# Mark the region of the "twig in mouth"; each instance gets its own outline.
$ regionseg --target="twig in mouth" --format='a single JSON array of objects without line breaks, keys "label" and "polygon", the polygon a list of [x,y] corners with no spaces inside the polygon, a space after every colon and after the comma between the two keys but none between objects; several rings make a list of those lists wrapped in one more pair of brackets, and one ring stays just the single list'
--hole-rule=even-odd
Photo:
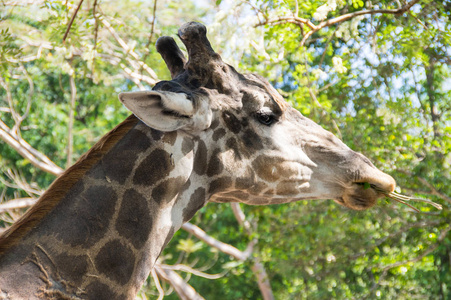
[{"label": "twig in mouth", "polygon": [[442,206],[430,200],[421,198],[416,198],[404,195],[394,192],[389,192],[382,189],[376,186],[371,184],[371,188],[378,192],[382,193],[383,194],[388,198],[395,201],[403,204],[411,208],[417,212],[421,212],[421,211],[409,204],[404,201],[411,201],[424,202],[429,204],[440,210],[442,210]]}]

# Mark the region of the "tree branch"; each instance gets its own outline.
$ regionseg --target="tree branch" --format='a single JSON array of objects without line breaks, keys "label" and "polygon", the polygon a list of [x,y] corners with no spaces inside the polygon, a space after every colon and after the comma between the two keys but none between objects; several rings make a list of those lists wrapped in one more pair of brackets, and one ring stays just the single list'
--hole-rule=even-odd
[{"label": "tree branch", "polygon": [[187,222],[182,225],[182,229],[192,234],[210,246],[215,248],[226,254],[231,256],[238,260],[243,261],[247,260],[250,254],[245,251],[243,252],[232,246],[224,243],[208,235],[207,233],[197,226]]},{"label": "tree branch", "polygon": [[98,32],[99,24],[99,20],[98,15],[96,11],[97,6],[98,4],[98,0],[94,0],[93,8],[92,9],[92,13],[95,21],[94,30],[94,48],[93,46],[94,53],[96,53],[97,47]]},{"label": "tree branch", "polygon": [[398,171],[407,175],[413,178],[417,178],[420,182],[427,186],[430,190],[430,193],[428,194],[434,195],[450,203],[451,203],[451,197],[450,197],[445,194],[441,192],[437,189],[430,183],[424,178],[419,176],[414,175],[412,172],[400,169],[398,169]]},{"label": "tree branch", "polygon": [[181,300],[205,300],[194,288],[183,280],[181,276],[174,271],[169,269],[165,269],[158,264],[154,267],[159,277],[168,282],[174,289],[177,293]]},{"label": "tree branch", "polygon": [[[371,296],[374,291],[381,283],[384,279],[388,273],[389,270],[393,268],[401,266],[409,263],[416,262],[422,259],[426,256],[433,252],[436,248],[437,249],[440,244],[446,236],[451,229],[451,227],[447,227],[449,228],[444,229],[439,236],[439,237],[436,244],[430,247],[426,250],[420,255],[414,258],[400,262],[397,262],[393,264],[388,265],[381,269],[382,272],[380,276],[379,275],[379,280],[374,282],[368,293],[363,299],[367,299]],[[372,269],[371,267],[370,270]]]},{"label": "tree branch", "polygon": [[[135,70],[131,69],[121,62],[123,57],[119,57],[118,54],[110,49],[102,49],[107,53],[99,53],[98,56],[104,59],[109,63],[115,66],[119,65],[121,67],[122,75],[123,76],[132,81],[139,87],[144,90],[144,86],[139,81],[143,81],[150,85],[154,85],[159,79],[155,79],[145,75],[139,73],[138,71],[140,68],[141,62],[139,61],[137,62],[127,57],[126,60]],[[62,47],[56,47],[52,46],[50,42],[45,42],[37,43],[22,37],[27,44],[32,47],[38,47],[38,54],[25,59],[17,60],[7,60],[10,62],[20,62],[31,61],[40,58],[41,53],[41,49],[54,50],[58,51]],[[82,49],[75,48],[73,54],[75,56],[82,56],[83,54]],[[152,71],[154,74],[156,73]]]},{"label": "tree branch", "polygon": [[425,250],[422,254],[410,259],[404,261],[398,262],[388,265],[381,269],[382,272],[386,272],[390,269],[404,265],[409,263],[416,262],[420,260],[431,253],[436,249],[437,249],[440,244],[446,236],[449,231],[451,230],[451,226],[449,226],[443,230],[440,234],[435,245],[432,246]]},{"label": "tree branch", "polygon": [[208,279],[218,279],[224,276],[226,272],[221,273],[217,274],[208,274],[201,271],[195,269],[189,266],[183,264],[169,265],[163,264],[159,264],[160,267],[166,270],[182,271],[188,273],[194,274],[194,275]]},{"label": "tree branch", "polygon": [[421,177],[418,176],[417,179],[425,185],[431,190],[431,194],[432,194],[443,199],[448,202],[451,203],[451,197],[448,196],[444,194],[439,191],[430,183],[425,179]]},{"label": "tree branch", "polygon": [[240,206],[239,203],[231,203],[231,207],[235,217],[238,223],[245,229],[247,234],[250,235],[252,234],[252,231],[250,223],[245,219],[245,215]]},{"label": "tree branch", "polygon": [[163,300],[163,299],[165,295],[163,288],[162,288],[159,280],[158,277],[156,270],[156,268],[152,268],[151,273],[151,275],[153,279],[157,289],[159,293],[158,299],[156,300]]},{"label": "tree branch", "polygon": [[43,0],[16,0],[18,1],[3,2],[2,0],[2,6],[27,6],[32,4],[38,6],[42,5],[45,1]]},{"label": "tree branch", "polygon": [[0,139],[7,143],[23,157],[29,160],[31,164],[40,169],[56,176],[60,175],[64,170],[51,161],[48,157],[44,155],[37,150],[32,147],[24,140],[20,137],[10,132],[9,127],[5,123],[0,120]]},{"label": "tree branch", "polygon": [[410,8],[421,0],[413,0],[402,7],[395,9],[364,10],[346,14],[321,22],[317,26],[309,20],[295,16],[282,16],[271,19],[266,19],[266,20],[255,25],[255,26],[274,25],[286,24],[289,23],[298,25],[302,29],[305,25],[311,30],[305,33],[301,42],[300,45],[302,47],[310,36],[322,29],[329,26],[349,20],[358,16],[366,15],[381,14],[387,14],[400,15],[404,13],[410,9]]},{"label": "tree branch", "polygon": [[84,0],[80,0],[79,4],[76,9],[69,23],[65,33],[63,37],[63,43],[65,43],[67,37],[72,25],[75,18]]},{"label": "tree branch", "polygon": [[[154,0],[153,10],[152,17],[151,27],[149,37],[147,43],[145,47],[146,52],[142,60],[144,62],[146,61],[150,53],[149,49],[153,38],[155,26],[156,17],[157,5],[157,1],[159,0]],[[141,67],[140,73],[142,73],[142,69]]]},{"label": "tree branch", "polygon": [[37,185],[29,184],[19,171],[17,170],[12,169],[8,169],[5,173],[5,175],[13,182],[9,182],[0,177],[0,180],[5,186],[10,187],[16,189],[20,189],[26,192],[29,196],[33,197],[36,195],[42,195],[44,191],[35,186],[37,186]]},{"label": "tree branch", "polygon": [[386,236],[375,241],[369,248],[364,251],[347,257],[348,261],[354,261],[358,258],[366,255],[371,251],[372,251],[388,240],[392,239],[414,228],[423,228],[429,226],[437,226],[439,225],[443,222],[439,220],[433,220],[435,221],[428,222],[424,221],[420,221],[415,223],[410,223],[404,224],[402,225],[400,230],[393,232]]},{"label": "tree branch", "polygon": [[257,278],[259,288],[263,298],[265,300],[275,299],[269,279],[263,264],[258,260],[254,260],[254,264],[251,267],[251,269],[256,276]]},{"label": "tree branch", "polygon": [[67,153],[67,155],[66,168],[68,168],[72,165],[73,147],[73,130],[74,122],[75,106],[77,91],[75,83],[75,77],[74,73],[75,71],[73,69],[73,73],[69,76],[70,82],[70,87],[71,95],[69,107],[69,113],[68,132]]},{"label": "tree branch", "polygon": [[[251,268],[257,278],[257,282],[263,298],[265,300],[273,300],[275,299],[270,283],[269,278],[263,265],[260,261],[258,257],[253,257],[253,265]],[[250,237],[252,234],[252,229],[249,222],[245,219],[245,215],[241,208],[240,203],[231,203],[231,207],[238,222],[245,230]],[[250,256],[253,250],[253,245],[257,243],[257,239],[254,239],[250,244],[252,247],[248,247],[249,251]]]},{"label": "tree branch", "polygon": [[[23,72],[28,82],[29,86],[29,90],[27,104],[25,110],[25,111],[22,116],[18,113],[14,111],[14,107],[10,107],[10,112],[12,115],[15,114],[18,116],[15,119],[15,124],[13,128],[12,127],[12,132],[16,133],[16,134],[20,135],[20,129],[21,123],[25,120],[29,113],[31,106],[32,101],[34,94],[34,85],[32,80],[26,69],[22,63],[20,61],[20,68]],[[11,95],[8,96],[11,97]]]},{"label": "tree branch", "polygon": [[15,209],[24,208],[29,207],[35,204],[37,200],[37,198],[17,198],[4,203],[0,203],[0,213],[6,212]]},{"label": "tree branch", "polygon": [[317,26],[313,24],[310,20],[302,18],[300,18],[296,16],[280,16],[275,18],[266,20],[262,22],[259,22],[255,27],[266,25],[279,25],[289,23],[294,24],[300,26],[307,25],[310,29],[315,30],[317,30]]},{"label": "tree branch", "polygon": [[20,118],[20,116],[15,109],[12,95],[8,82],[2,79],[4,78],[0,77],[0,84],[6,92],[6,97],[8,105],[9,106],[11,115],[14,121],[15,125],[11,131],[17,133],[17,128],[16,124],[20,124],[19,120]]},{"label": "tree branch", "polygon": [[440,116],[437,105],[436,100],[436,93],[434,83],[435,79],[434,78],[436,68],[436,64],[435,59],[431,54],[429,57],[429,64],[424,67],[426,74],[426,79],[427,85],[425,86],[429,104],[431,121],[432,121],[432,126],[434,137],[434,139],[438,139],[440,137],[441,133],[439,128]]},{"label": "tree branch", "polygon": [[370,14],[370,15],[377,14],[387,14],[400,15],[404,13],[409,10],[412,6],[419,2],[421,0],[414,0],[402,7],[397,9],[390,9],[368,10],[364,10],[346,14],[329,20],[324,21],[317,25],[318,30],[341,22],[349,20],[358,16]]},{"label": "tree branch", "polygon": [[153,84],[157,83],[157,79],[158,77],[154,71],[148,66],[144,62],[140,61],[138,54],[126,44],[124,40],[120,37],[111,25],[107,20],[103,19],[102,22],[114,38],[124,50],[134,58],[140,66],[143,69],[147,72],[154,81]]}]

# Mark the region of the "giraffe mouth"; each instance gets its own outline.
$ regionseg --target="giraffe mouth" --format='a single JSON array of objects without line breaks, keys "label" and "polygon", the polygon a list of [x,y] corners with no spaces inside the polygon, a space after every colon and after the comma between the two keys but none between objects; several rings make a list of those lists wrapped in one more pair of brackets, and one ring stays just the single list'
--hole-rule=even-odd
[{"label": "giraffe mouth", "polygon": [[373,207],[376,203],[379,198],[385,197],[385,194],[390,192],[395,188],[392,185],[382,188],[375,184],[371,184],[364,182],[354,182],[351,188],[346,189],[343,195],[333,200],[337,203],[354,210],[364,210]]}]

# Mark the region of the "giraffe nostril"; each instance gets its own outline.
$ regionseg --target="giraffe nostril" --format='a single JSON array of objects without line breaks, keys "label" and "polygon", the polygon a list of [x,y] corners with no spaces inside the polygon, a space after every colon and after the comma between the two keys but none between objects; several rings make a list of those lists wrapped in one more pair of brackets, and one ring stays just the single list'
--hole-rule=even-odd
[{"label": "giraffe nostril", "polygon": [[353,182],[355,184],[360,185],[367,189],[373,187],[377,190],[381,191],[388,192],[388,193],[393,192],[396,186],[396,181],[389,175],[385,173],[374,167],[370,167],[362,170],[359,175],[358,179]]},{"label": "giraffe nostril", "polygon": [[340,197],[333,200],[335,201],[335,202],[339,204],[344,205],[344,201],[342,197]]},{"label": "giraffe nostril", "polygon": [[381,196],[394,191],[396,185],[394,184],[389,184],[381,185],[380,183],[366,182],[354,182],[354,185],[356,185],[360,187],[361,189],[366,190],[372,190],[376,192]]},{"label": "giraffe nostril", "polygon": [[351,180],[353,184],[363,184],[365,188],[369,188],[374,185],[378,190],[388,192],[393,192],[396,186],[395,180],[389,175],[383,172],[373,165],[369,159],[360,153],[352,151],[348,155],[354,166],[354,170],[351,172],[352,176]]},{"label": "giraffe nostril", "polygon": [[355,184],[362,186],[365,190],[370,188],[376,191],[385,193],[389,193],[394,191],[396,186],[396,182],[395,181],[391,176],[381,172],[379,172],[383,175],[381,175],[376,179],[378,180],[372,180],[355,182]]}]

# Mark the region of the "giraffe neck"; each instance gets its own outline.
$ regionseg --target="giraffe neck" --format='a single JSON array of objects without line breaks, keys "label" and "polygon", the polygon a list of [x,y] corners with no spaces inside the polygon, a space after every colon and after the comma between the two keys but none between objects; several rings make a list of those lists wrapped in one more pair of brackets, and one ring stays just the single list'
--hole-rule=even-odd
[{"label": "giraffe neck", "polygon": [[[194,155],[197,145],[190,136],[174,132],[164,134],[153,130],[139,122],[81,178],[72,187],[48,215],[15,246],[0,259],[0,291],[13,296],[14,285],[20,283],[16,293],[24,292],[27,296],[39,294],[45,298],[53,295],[72,296],[82,298],[94,295],[109,295],[113,298],[133,298],[146,278],[162,250],[182,224],[194,215],[206,202],[206,192],[201,186],[202,182],[195,183],[192,175],[197,176],[193,170]],[[22,279],[18,279],[25,274],[33,274],[38,280],[31,280],[30,286],[24,288]],[[5,290],[4,286],[10,286],[9,290]]]}]

